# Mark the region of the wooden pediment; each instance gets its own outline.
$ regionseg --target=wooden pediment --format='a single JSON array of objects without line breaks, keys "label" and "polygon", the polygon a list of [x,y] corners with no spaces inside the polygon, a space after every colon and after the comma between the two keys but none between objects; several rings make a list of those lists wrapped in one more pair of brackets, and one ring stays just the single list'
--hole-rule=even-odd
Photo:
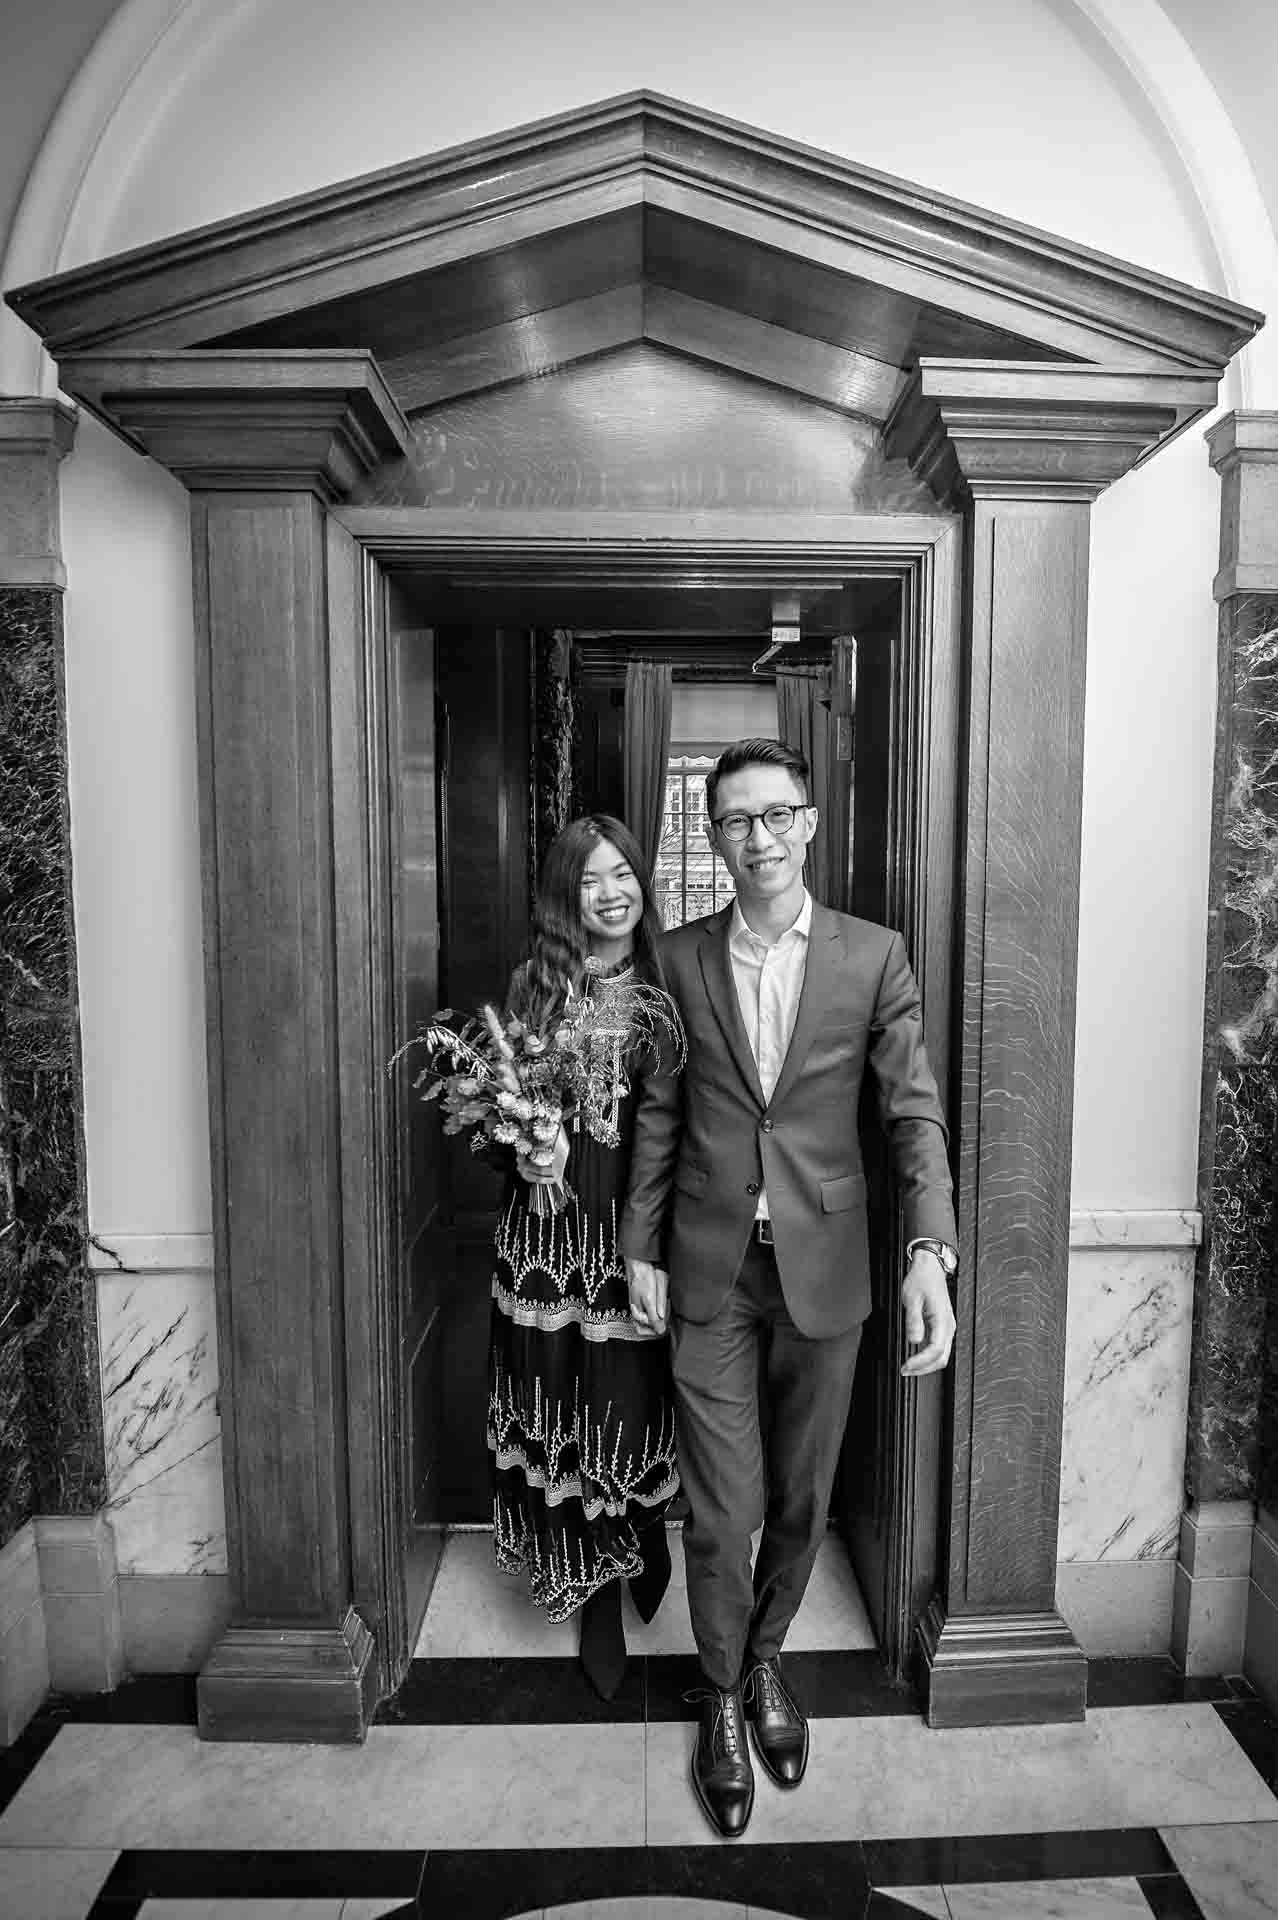
[{"label": "wooden pediment", "polygon": [[880,424],[921,359],[1051,362],[1154,374],[1192,371],[1214,377],[1261,323],[1260,315],[1220,298],[829,155],[648,92],[637,92],[266,208],[31,285],[6,296],[60,362],[195,347],[257,351],[363,349],[374,356],[397,403],[409,415],[641,343],[747,375]]}]

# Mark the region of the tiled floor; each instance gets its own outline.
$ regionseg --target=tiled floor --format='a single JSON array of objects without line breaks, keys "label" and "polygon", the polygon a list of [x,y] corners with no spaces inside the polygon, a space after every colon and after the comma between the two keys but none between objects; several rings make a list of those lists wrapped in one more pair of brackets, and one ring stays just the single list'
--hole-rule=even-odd
[{"label": "tiled floor", "polygon": [[1272,1919],[1278,1912],[1278,1727],[1241,1681],[1182,1683],[1167,1660],[1093,1662],[1087,1721],[1073,1726],[928,1731],[910,1694],[887,1680],[841,1547],[828,1543],[787,1649],[787,1670],[812,1714],[811,1768],[800,1792],[782,1795],[760,1771],[754,1818],[742,1843],[714,1841],[687,1785],[693,1710],[683,1696],[697,1682],[676,1542],[673,1590],[650,1628],[628,1617],[631,1669],[616,1701],[599,1703],[576,1667],[573,1624],[551,1629],[493,1569],[487,1536],[467,1533],[449,1540],[409,1680],[359,1749],[200,1743],[191,1679],[142,1679],[97,1700],[51,1703],[0,1763],[0,1913],[4,1920],[194,1920],[214,1915],[335,1920],[415,1913],[452,1920],[768,1920],[878,1920],[911,1912],[949,1920]]}]

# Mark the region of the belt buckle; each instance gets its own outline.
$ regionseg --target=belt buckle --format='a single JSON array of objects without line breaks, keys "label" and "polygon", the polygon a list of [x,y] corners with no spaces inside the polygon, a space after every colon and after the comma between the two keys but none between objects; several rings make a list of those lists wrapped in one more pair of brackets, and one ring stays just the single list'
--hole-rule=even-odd
[{"label": "belt buckle", "polygon": [[759,1244],[766,1246],[774,1246],[774,1237],[771,1219],[767,1217],[757,1217],[754,1223],[754,1235]]}]

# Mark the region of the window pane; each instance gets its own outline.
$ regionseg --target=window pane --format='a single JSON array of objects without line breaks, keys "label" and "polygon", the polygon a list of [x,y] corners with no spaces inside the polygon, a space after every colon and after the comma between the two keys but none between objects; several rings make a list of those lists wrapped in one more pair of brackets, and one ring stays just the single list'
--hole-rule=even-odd
[{"label": "window pane", "polygon": [[732,898],[733,889],[706,836],[705,778],[714,763],[711,757],[673,755],[668,763],[662,833],[654,877],[660,915],[664,926],[676,926],[711,912]]}]

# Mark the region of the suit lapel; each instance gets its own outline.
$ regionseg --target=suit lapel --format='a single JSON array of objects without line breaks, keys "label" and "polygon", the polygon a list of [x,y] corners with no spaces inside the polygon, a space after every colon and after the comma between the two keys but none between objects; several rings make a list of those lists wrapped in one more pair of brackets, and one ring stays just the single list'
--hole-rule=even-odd
[{"label": "suit lapel", "polygon": [[785,1097],[801,1070],[823,1016],[835,995],[839,946],[839,924],[836,916],[814,901],[803,983],[792,1036],[770,1104],[774,1107]]},{"label": "suit lapel", "polygon": [[710,1005],[737,1069],[761,1108],[766,1105],[757,1069],[743,1022],[729,955],[729,938],[732,911],[730,907],[708,924],[698,947],[698,954],[703,980]]}]

